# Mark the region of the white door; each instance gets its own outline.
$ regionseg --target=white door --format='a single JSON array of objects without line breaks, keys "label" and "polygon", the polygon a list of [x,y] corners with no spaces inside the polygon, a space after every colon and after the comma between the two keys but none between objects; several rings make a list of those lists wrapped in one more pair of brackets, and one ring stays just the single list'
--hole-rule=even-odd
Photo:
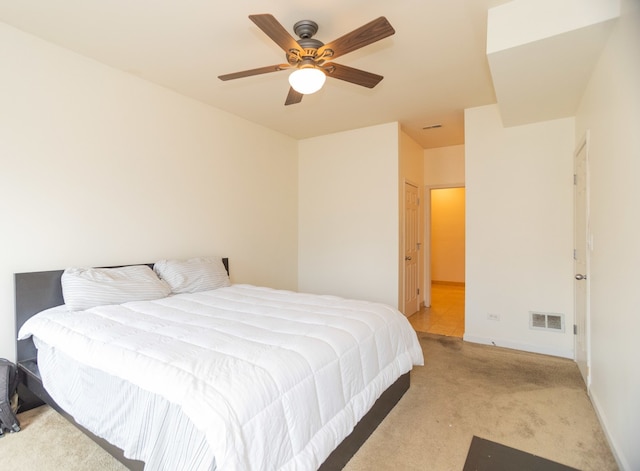
[{"label": "white door", "polygon": [[574,335],[575,339],[574,346],[575,359],[586,384],[589,388],[589,281],[588,275],[589,269],[589,254],[588,183],[587,155],[588,149],[588,134],[574,155],[574,314],[575,318]]},{"label": "white door", "polygon": [[419,301],[419,249],[420,245],[419,236],[419,203],[418,188],[410,183],[405,183],[405,218],[404,251],[404,315],[409,316],[418,311]]}]

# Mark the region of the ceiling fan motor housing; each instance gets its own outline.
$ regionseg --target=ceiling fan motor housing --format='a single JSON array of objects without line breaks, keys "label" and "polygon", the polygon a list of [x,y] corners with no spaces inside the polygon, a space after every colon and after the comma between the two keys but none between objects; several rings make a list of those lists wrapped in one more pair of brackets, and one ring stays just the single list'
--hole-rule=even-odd
[{"label": "ceiling fan motor housing", "polygon": [[296,41],[302,50],[290,50],[287,55],[287,59],[290,64],[298,66],[309,66],[309,59],[313,60],[316,58],[317,50],[325,44],[317,39],[312,38],[318,30],[318,26],[317,23],[311,20],[302,20],[295,23],[293,28],[296,35],[300,38]]},{"label": "ceiling fan motor housing", "polygon": [[302,20],[295,23],[293,28],[296,35],[297,35],[302,39],[307,39],[313,37],[317,33],[318,29],[318,24],[311,20]]}]

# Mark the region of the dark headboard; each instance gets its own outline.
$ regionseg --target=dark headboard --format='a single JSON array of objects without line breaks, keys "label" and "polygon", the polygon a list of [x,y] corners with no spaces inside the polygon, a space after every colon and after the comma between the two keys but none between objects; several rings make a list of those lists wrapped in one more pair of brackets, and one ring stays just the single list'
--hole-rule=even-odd
[{"label": "dark headboard", "polygon": [[[18,273],[14,274],[15,294],[16,338],[19,330],[30,317],[43,310],[64,304],[61,283],[61,277],[64,270]],[[24,340],[17,341],[17,362],[35,359],[37,354],[32,338]],[[223,264],[229,274],[229,263],[228,258],[222,258]],[[152,263],[147,266],[153,267]]]}]

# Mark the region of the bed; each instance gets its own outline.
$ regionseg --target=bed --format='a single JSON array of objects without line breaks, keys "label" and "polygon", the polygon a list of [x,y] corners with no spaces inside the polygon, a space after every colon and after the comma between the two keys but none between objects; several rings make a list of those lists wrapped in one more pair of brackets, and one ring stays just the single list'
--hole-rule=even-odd
[{"label": "bed", "polygon": [[[408,389],[410,368],[424,362],[417,338],[403,314],[381,304],[229,283],[227,258],[221,260],[227,283],[217,288],[184,292],[173,288],[167,297],[105,305],[92,305],[86,310],[69,310],[62,292],[63,270],[16,274],[16,328],[18,336],[17,360],[24,377],[24,388],[60,412],[130,469],[341,469]],[[150,270],[160,264],[142,265]]]}]

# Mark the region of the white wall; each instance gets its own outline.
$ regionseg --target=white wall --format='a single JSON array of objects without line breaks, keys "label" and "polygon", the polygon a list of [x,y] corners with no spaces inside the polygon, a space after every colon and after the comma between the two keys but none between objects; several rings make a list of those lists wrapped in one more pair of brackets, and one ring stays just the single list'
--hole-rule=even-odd
[{"label": "white wall", "polygon": [[[465,110],[466,188],[467,200],[465,340],[573,358],[572,235],[572,186],[574,139],[574,119],[569,118],[504,129],[496,104]],[[530,330],[528,312],[533,311],[564,314],[567,327],[564,333]],[[500,315],[500,321],[488,320],[488,313]]]},{"label": "white wall", "polygon": [[297,288],[297,142],[291,139],[60,48],[0,23],[0,169],[0,357],[15,358],[13,273],[64,268],[73,265],[87,266],[150,262],[161,258],[216,254],[230,257],[232,280],[292,289]]},{"label": "white wall", "polygon": [[489,9],[487,35],[487,53],[508,49],[600,23],[618,17],[620,10],[620,0],[564,0],[560,3],[556,0],[513,0]]},{"label": "white wall", "polygon": [[298,287],[300,291],[331,294],[386,303],[398,307],[398,235],[399,127],[396,122],[381,125],[302,140],[299,144],[299,219]]},{"label": "white wall", "polygon": [[638,288],[640,259],[640,142],[640,3],[636,1],[623,2],[623,10],[590,80],[576,117],[576,140],[581,139],[586,131],[590,131],[589,159],[591,200],[591,231],[594,237],[590,271],[591,299],[590,307],[591,329],[591,397],[622,469],[628,471],[640,469],[640,370],[638,363],[640,348],[638,337],[640,330],[640,292]]}]

